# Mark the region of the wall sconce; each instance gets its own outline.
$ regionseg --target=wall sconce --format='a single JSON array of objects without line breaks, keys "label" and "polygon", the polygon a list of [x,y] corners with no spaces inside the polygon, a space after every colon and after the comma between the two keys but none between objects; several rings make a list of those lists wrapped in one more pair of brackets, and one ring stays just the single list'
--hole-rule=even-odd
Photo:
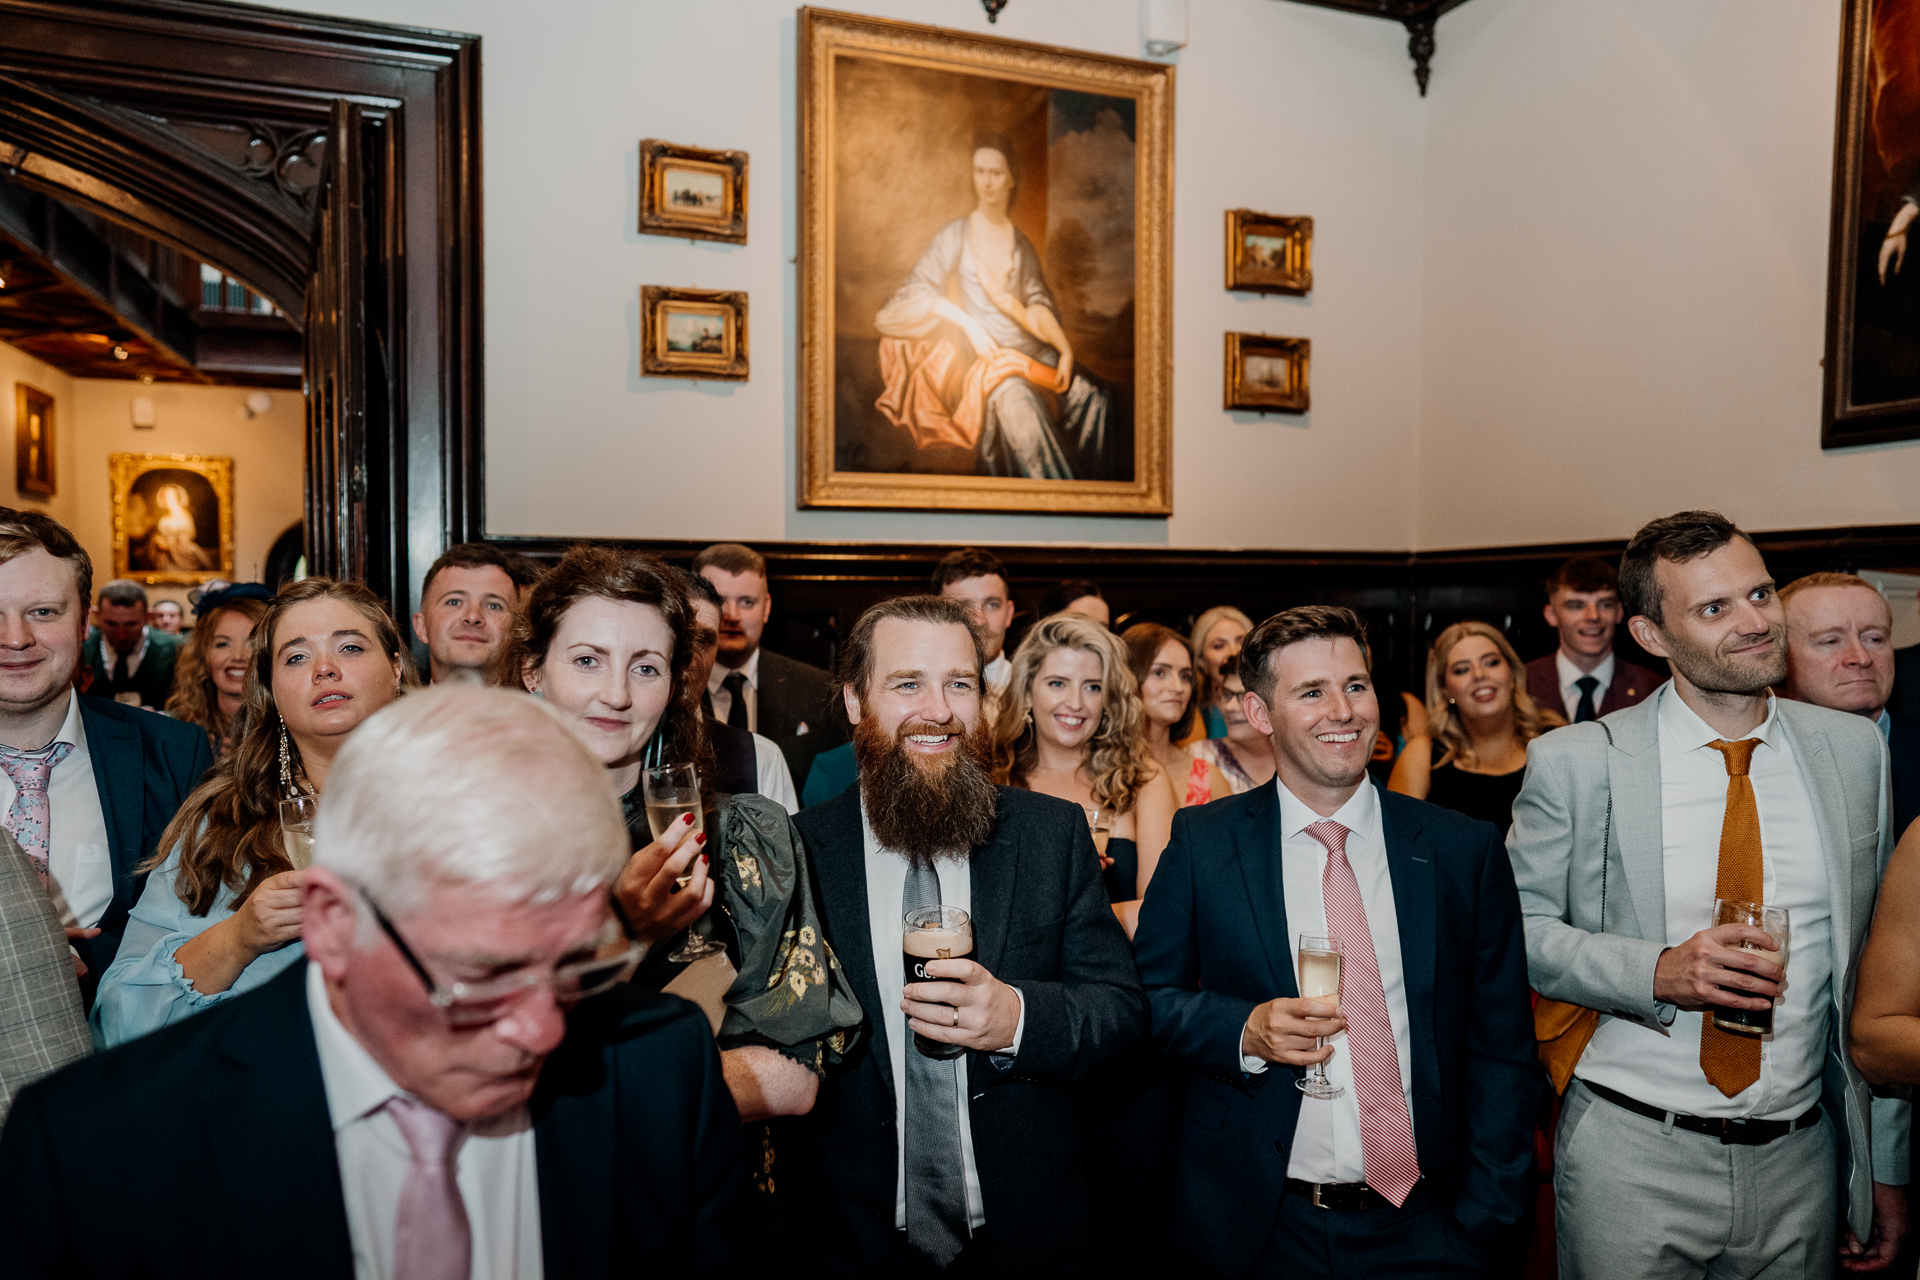
[{"label": "wall sconce", "polygon": [[272,397],[265,391],[257,390],[249,393],[240,412],[241,417],[248,420],[263,415],[271,410],[273,403]]},{"label": "wall sconce", "polygon": [[1188,42],[1188,0],[1141,0],[1142,37],[1146,51],[1153,56],[1162,57],[1169,55],[1184,47]]},{"label": "wall sconce", "polygon": [[131,402],[131,418],[133,427],[140,429],[152,429],[156,427],[157,421],[154,400],[146,397],[134,397]]}]

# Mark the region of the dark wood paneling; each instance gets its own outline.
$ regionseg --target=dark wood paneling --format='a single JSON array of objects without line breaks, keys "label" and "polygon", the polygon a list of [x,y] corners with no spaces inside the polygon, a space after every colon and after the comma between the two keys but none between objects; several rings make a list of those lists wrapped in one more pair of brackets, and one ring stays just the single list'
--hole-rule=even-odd
[{"label": "dark wood paneling", "polygon": [[[1289,606],[1311,603],[1343,604],[1367,618],[1382,683],[1417,692],[1423,687],[1425,654],[1434,636],[1456,621],[1477,617],[1502,627],[1525,660],[1553,651],[1555,636],[1542,617],[1542,583],[1562,561],[1578,554],[1618,559],[1626,543],[1611,541],[1422,552],[1299,552],[1028,545],[986,547],[1007,566],[1022,625],[1033,619],[1048,588],[1064,578],[1090,578],[1100,583],[1118,621],[1156,620],[1185,633],[1199,613],[1217,604],[1235,604],[1256,621]],[[830,662],[837,639],[864,608],[888,596],[927,589],[935,563],[958,544],[767,542],[753,544],[767,559],[776,609],[765,640],[770,649],[824,665]],[[1788,531],[1753,535],[1778,580],[1784,582],[1817,570],[1920,570],[1920,524]],[[598,539],[602,543],[650,552],[685,566],[706,541]],[[499,536],[495,545],[540,559],[556,559],[572,540]],[[1661,667],[1626,638],[1623,627],[1618,648],[1628,660]]]}]

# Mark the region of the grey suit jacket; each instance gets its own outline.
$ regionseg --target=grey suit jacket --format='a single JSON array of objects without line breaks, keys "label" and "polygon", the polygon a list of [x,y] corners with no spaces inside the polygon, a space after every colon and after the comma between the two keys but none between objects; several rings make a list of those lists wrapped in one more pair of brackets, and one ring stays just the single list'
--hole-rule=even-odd
[{"label": "grey suit jacket", "polygon": [[29,859],[11,835],[0,829],[0,1123],[4,1120],[13,1098],[24,1086],[91,1051],[79,989],[59,918]]},{"label": "grey suit jacket", "polygon": [[[1554,731],[1533,741],[1508,843],[1524,914],[1531,983],[1544,996],[1581,1005],[1664,1032],[1677,1010],[1653,998],[1654,965],[1667,945],[1658,708],[1674,691],[1670,684],[1657,696],[1596,721]],[[1906,1183],[1909,1103],[1874,1097],[1846,1051],[1844,1036],[1853,1003],[1856,960],[1867,936],[1880,879],[1894,842],[1888,754],[1871,720],[1780,698],[1775,712],[1804,778],[1817,822],[1831,892],[1833,1003],[1823,1096],[1842,1144],[1848,1222],[1862,1240],[1871,1226],[1871,1182]],[[1601,847],[1611,801],[1611,838]],[[1605,861],[1605,921],[1601,921]]]}]

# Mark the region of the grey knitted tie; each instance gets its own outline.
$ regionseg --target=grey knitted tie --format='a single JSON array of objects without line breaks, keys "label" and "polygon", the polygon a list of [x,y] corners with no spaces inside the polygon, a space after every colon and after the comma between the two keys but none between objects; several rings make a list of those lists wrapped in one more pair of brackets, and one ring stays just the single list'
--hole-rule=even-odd
[{"label": "grey knitted tie", "polygon": [[[928,1058],[914,1047],[910,1029],[899,1049],[906,1061],[905,1154],[906,1221],[908,1244],[942,1269],[950,1265],[963,1249],[968,1237],[968,1220],[958,1107],[966,1056],[943,1061]],[[929,862],[911,862],[903,892],[902,913],[941,903],[938,875]]]}]

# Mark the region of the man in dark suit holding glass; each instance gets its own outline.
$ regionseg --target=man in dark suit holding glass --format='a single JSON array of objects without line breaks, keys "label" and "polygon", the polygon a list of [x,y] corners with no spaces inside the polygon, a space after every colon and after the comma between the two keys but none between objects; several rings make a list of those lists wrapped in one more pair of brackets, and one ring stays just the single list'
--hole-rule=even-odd
[{"label": "man in dark suit holding glass", "polygon": [[[1494,827],[1375,787],[1365,771],[1380,724],[1362,621],[1346,609],[1310,605],[1274,615],[1248,636],[1240,656],[1247,718],[1271,739],[1277,767],[1274,784],[1180,813],[1141,912],[1135,952],[1151,1003],[1154,1045],[1188,1072],[1189,1098],[1176,1174],[1172,1243],[1216,1274],[1333,1278],[1378,1273],[1456,1276],[1489,1275],[1506,1256],[1526,1198],[1535,1114],[1544,1083],[1533,1038],[1520,907],[1510,868]],[[1295,959],[1302,936],[1329,938],[1342,957],[1338,1000],[1303,999]],[[1332,1097],[1307,1095],[1306,1066],[1322,1066]]]}]

